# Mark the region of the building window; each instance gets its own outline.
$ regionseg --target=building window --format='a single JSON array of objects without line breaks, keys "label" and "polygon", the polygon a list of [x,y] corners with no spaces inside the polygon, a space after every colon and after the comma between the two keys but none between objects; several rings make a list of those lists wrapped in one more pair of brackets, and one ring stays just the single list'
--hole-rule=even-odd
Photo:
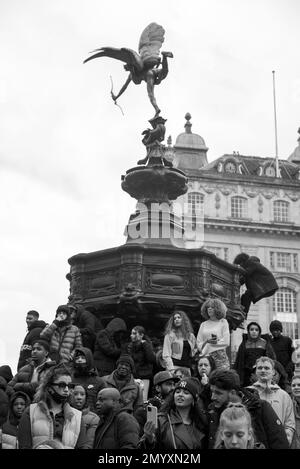
[{"label": "building window", "polygon": [[272,270],[286,272],[298,272],[298,254],[296,253],[278,252],[270,252],[270,266]]},{"label": "building window", "polygon": [[278,200],[274,202],[273,207],[273,213],[274,221],[279,222],[288,222],[289,220],[289,203],[285,201],[281,200]]},{"label": "building window", "polygon": [[296,306],[296,292],[291,289],[287,288],[280,288],[273,297],[274,307],[274,311],[277,313],[275,318],[282,322],[283,328],[283,334],[288,336],[292,338],[292,340],[299,340],[299,333],[297,317]]},{"label": "building window", "polygon": [[247,216],[247,199],[242,197],[236,196],[231,198],[231,217],[234,218],[246,218]]},{"label": "building window", "polygon": [[188,210],[189,214],[194,215],[199,214],[197,215],[201,215],[203,214],[204,204],[204,195],[200,193],[196,192],[191,192],[189,193],[188,194]]},{"label": "building window", "polygon": [[274,309],[276,313],[293,314],[297,315],[296,314],[296,293],[292,289],[286,288],[280,288],[275,294],[273,298],[274,298]]},{"label": "building window", "polygon": [[226,248],[215,246],[205,246],[205,250],[206,249],[216,255],[216,257],[220,258],[226,261],[228,261],[228,248],[224,247]]}]

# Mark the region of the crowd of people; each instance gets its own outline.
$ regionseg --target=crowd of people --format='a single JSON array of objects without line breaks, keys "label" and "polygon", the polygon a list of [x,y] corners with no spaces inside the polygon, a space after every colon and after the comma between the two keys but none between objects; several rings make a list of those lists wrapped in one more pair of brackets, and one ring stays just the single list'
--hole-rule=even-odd
[{"label": "crowd of people", "polygon": [[79,305],[63,305],[58,307],[53,321],[50,325],[40,320],[38,311],[28,311],[26,318],[28,331],[21,347],[17,373],[14,377],[8,364],[0,366],[0,440],[2,449],[142,449],[148,451],[156,450],[245,449],[300,449],[300,376],[294,372],[292,339],[282,334],[282,324],[276,320],[270,323],[270,334],[262,334],[261,326],[253,321],[248,324],[234,363],[229,362],[228,349],[230,337],[225,304],[218,298],[208,298],[203,304],[200,312],[202,319],[199,330],[195,331],[187,312],[176,308],[167,322],[159,353],[142,325],[135,325],[129,332],[125,319],[115,317],[104,328],[94,314]]}]

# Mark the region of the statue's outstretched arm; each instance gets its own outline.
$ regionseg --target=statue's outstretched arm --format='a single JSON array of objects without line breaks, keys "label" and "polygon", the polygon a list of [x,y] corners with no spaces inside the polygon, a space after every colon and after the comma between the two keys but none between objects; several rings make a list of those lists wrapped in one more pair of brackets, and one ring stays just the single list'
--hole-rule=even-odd
[{"label": "statue's outstretched arm", "polygon": [[122,87],[117,95],[113,95],[115,94],[112,92],[111,93],[112,98],[116,103],[116,101],[124,92],[127,88],[129,84],[132,80],[131,73],[130,73],[126,81]]}]

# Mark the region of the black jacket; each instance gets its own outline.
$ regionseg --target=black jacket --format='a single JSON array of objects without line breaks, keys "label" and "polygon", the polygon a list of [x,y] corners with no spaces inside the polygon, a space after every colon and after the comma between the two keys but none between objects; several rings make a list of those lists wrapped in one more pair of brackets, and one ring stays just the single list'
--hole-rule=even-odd
[{"label": "black jacket", "polygon": [[247,288],[250,292],[252,297],[252,302],[255,303],[263,298],[271,296],[279,289],[278,285],[275,278],[271,272],[264,266],[259,262],[258,258],[251,256],[245,263],[243,267],[245,271],[245,283]]},{"label": "black jacket", "polygon": [[[289,449],[289,445],[284,428],[274,410],[268,402],[260,399],[256,391],[243,388],[240,392],[240,395],[242,402],[247,408],[251,416],[253,429],[255,434],[255,439],[264,445],[268,449]],[[209,448],[213,449],[215,441],[215,436],[218,428],[220,415],[226,406],[216,409],[212,403],[209,407],[208,415],[209,419]]]},{"label": "black jacket", "polygon": [[28,359],[31,358],[32,346],[35,342],[35,341],[39,339],[41,331],[46,327],[47,323],[41,320],[38,320],[31,323],[28,328],[28,332],[25,337],[22,345],[20,351],[19,362],[18,360],[17,370],[26,365]]}]

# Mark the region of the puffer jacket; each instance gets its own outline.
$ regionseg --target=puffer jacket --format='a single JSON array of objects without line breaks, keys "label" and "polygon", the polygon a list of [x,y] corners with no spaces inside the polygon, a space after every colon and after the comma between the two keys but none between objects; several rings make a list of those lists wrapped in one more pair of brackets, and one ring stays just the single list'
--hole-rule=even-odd
[{"label": "puffer jacket", "polygon": [[125,408],[124,408],[116,412],[111,412],[105,419],[101,419],[96,430],[93,449],[103,449],[107,450],[116,449],[137,449],[139,438],[139,426],[135,418],[127,412]]},{"label": "puffer jacket", "polygon": [[39,340],[40,334],[47,325],[45,321],[40,320],[36,320],[31,323],[28,328],[28,332],[25,337],[22,345],[20,351],[19,362],[18,360],[17,370],[24,366],[29,358],[31,358],[32,347],[36,340]]},{"label": "puffer jacket", "polygon": [[2,430],[2,449],[18,449],[18,441],[17,437],[18,427],[20,419],[15,416],[13,412],[13,405],[15,401],[18,397],[21,397],[25,400],[26,406],[29,406],[31,401],[26,393],[19,391],[21,392],[15,392],[11,397],[9,405],[9,415],[7,420],[4,424]]},{"label": "puffer jacket", "polygon": [[140,387],[135,381],[132,374],[130,379],[122,389],[119,389],[116,382],[114,378],[115,373],[114,371],[111,375],[105,376],[103,378],[106,384],[106,387],[118,389],[120,391],[122,407],[126,407],[126,409],[131,411],[135,411],[138,407],[143,405],[143,395]]},{"label": "puffer jacket", "polygon": [[83,386],[86,390],[87,400],[87,405],[92,412],[96,412],[96,405],[97,395],[100,390],[106,387],[106,384],[103,378],[99,377],[97,371],[94,366],[94,361],[93,356],[91,350],[85,347],[79,347],[74,350],[74,354],[76,355],[76,351],[79,351],[84,354],[87,363],[85,369],[77,369],[73,358],[73,365],[71,370],[72,374],[72,381]]},{"label": "puffer jacket", "polygon": [[[48,369],[57,363],[49,359],[37,367],[35,367],[35,363],[31,360],[29,360],[28,364],[22,367],[9,383],[8,382],[7,389],[7,393],[10,397],[14,391],[21,391],[25,393],[32,399],[43,376]],[[32,378],[35,368],[37,369],[37,381],[31,382]]]},{"label": "puffer jacket", "polygon": [[[45,401],[38,401],[40,402],[31,404],[24,412],[19,423],[18,431],[19,449],[31,449],[43,441],[50,439],[53,439],[54,431],[53,422],[48,405]],[[75,409],[66,403],[63,410],[64,414],[64,423],[62,437],[62,443],[66,449],[87,449],[85,428],[82,419],[82,414],[80,410]]]},{"label": "puffer jacket", "polygon": [[151,379],[153,374],[153,365],[156,361],[156,357],[150,340],[145,340],[144,342],[138,343],[130,343],[128,346],[128,354],[132,357],[134,361],[135,367],[134,377],[142,379]]},{"label": "puffer jacket", "polygon": [[120,347],[115,340],[114,335],[119,332],[126,331],[127,327],[125,321],[120,318],[113,318],[107,325],[105,329],[98,332],[95,343],[94,354],[95,365],[98,371],[100,377],[112,373],[116,366],[116,362],[120,355],[123,350]]},{"label": "puffer jacket", "polygon": [[51,325],[47,325],[40,334],[40,337],[49,341],[50,343],[50,358],[60,362],[68,362],[72,360],[75,347],[81,347],[82,345],[81,335],[79,329],[75,326],[70,324],[59,327],[54,321]]}]

